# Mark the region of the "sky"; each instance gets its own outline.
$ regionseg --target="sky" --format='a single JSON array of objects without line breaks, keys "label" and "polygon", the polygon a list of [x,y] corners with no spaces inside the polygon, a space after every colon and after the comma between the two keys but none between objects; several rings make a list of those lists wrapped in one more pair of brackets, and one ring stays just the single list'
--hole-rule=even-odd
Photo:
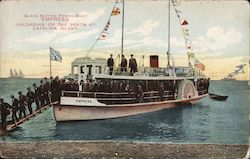
[{"label": "sky", "polygon": [[[100,34],[107,23],[116,0],[76,0],[70,1],[64,0],[60,1],[44,0],[33,1],[22,0],[18,1],[0,1],[0,33],[1,37],[0,54],[0,77],[9,77],[9,68],[15,68],[22,71],[27,77],[40,77],[49,76],[49,46],[59,51],[63,58],[63,62],[52,62],[52,74],[62,76],[69,74],[71,69],[71,63],[75,58],[85,56]],[[182,0],[180,4],[181,17],[188,21],[188,30],[195,54],[199,61],[206,65],[206,70],[204,73],[213,79],[221,79],[234,70],[235,66],[244,63],[248,63],[249,59],[249,2],[242,0],[237,0],[225,1],[219,0],[215,1],[211,0],[204,1],[200,0]],[[149,63],[148,57],[151,55],[159,55],[160,59],[160,66],[167,66],[167,59],[166,55],[167,49],[168,23],[168,1],[162,0],[136,0],[125,0],[124,29],[124,53],[127,59],[132,52],[139,61],[144,54],[145,58],[145,65]],[[104,40],[98,40],[90,55],[92,57],[101,57],[108,58],[111,53],[116,57],[120,53],[121,45],[121,25],[122,15],[111,16],[108,32],[108,37]],[[170,36],[170,53],[174,58],[176,66],[187,65],[187,56],[184,39],[179,22],[172,5],[170,9],[171,14],[170,19],[171,23]],[[245,74],[238,75],[236,79],[245,80],[249,80],[249,66],[244,68]],[[63,20],[53,19],[64,15],[73,15]],[[55,27],[57,29],[50,30],[42,29],[36,26]],[[122,2],[115,5],[122,10]],[[62,29],[61,25],[67,25],[67,30]],[[74,27],[69,26],[74,23]]]}]

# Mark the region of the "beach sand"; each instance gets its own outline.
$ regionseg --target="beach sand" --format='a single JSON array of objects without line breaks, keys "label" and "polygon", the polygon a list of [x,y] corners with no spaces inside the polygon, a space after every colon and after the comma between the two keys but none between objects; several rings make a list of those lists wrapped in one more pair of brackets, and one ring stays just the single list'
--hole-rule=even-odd
[{"label": "beach sand", "polygon": [[132,158],[136,158],[140,159],[145,158],[153,158],[188,159],[222,159],[226,158],[231,159],[244,158],[246,154],[248,149],[248,145],[234,145],[212,144],[187,144],[153,143],[122,142],[106,141],[92,141],[94,142],[86,141],[52,141],[54,142],[46,141],[41,141],[37,142],[0,142],[0,154],[2,158],[42,158]]}]

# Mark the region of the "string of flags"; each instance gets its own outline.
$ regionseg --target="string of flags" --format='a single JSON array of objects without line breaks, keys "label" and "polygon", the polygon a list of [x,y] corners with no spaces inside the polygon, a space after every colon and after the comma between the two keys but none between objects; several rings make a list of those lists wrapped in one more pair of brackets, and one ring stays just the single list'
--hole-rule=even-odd
[{"label": "string of flags", "polygon": [[108,30],[110,26],[111,22],[110,24],[110,20],[112,16],[116,16],[120,15],[121,12],[119,7],[116,7],[116,4],[125,2],[122,0],[116,0],[115,4],[111,12],[111,14],[103,30],[97,40],[105,40],[108,36]]},{"label": "string of flags", "polygon": [[187,20],[183,18],[182,17],[182,13],[180,9],[180,4],[181,0],[172,0],[173,6],[177,16],[181,25],[181,28],[184,36],[187,52],[189,58],[194,60],[194,66],[202,70],[205,70],[205,65],[204,65],[195,58],[195,53],[192,46],[192,42],[189,36],[189,30],[187,28],[188,24],[189,24]]}]

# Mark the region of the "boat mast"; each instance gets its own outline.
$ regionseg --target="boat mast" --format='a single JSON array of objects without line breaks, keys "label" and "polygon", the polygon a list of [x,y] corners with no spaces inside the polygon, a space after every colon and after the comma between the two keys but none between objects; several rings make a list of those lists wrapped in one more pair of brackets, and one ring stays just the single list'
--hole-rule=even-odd
[{"label": "boat mast", "polygon": [[167,60],[168,62],[167,67],[170,67],[170,0],[169,0],[168,7],[168,45],[167,56]]},{"label": "boat mast", "polygon": [[[124,37],[124,10],[125,6],[124,8],[125,2],[125,0],[123,0],[122,4],[123,2],[122,16],[122,31],[121,44],[121,56],[120,57],[122,57],[123,53]],[[120,58],[120,59],[121,59],[122,58]]]}]

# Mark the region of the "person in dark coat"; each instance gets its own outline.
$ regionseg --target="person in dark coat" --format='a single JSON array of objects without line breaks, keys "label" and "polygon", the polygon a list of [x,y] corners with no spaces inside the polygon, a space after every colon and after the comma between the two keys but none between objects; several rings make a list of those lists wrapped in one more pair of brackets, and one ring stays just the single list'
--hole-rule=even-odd
[{"label": "person in dark coat", "polygon": [[39,94],[40,96],[39,92],[40,93],[39,89],[36,85],[36,83],[33,83],[34,91],[34,100],[36,104],[36,110],[38,110],[40,106],[40,101]]},{"label": "person in dark coat", "polygon": [[20,91],[18,92],[19,96],[19,110],[20,108],[19,113],[19,118],[22,118],[22,114],[23,114],[25,118],[26,116],[26,110],[27,100],[26,95],[25,97],[22,93],[22,91]]},{"label": "person in dark coat", "polygon": [[45,101],[44,88],[43,80],[40,80],[40,85],[38,89],[39,90],[39,94],[40,106],[41,107],[45,106]]},{"label": "person in dark coat", "polygon": [[31,115],[33,113],[32,106],[33,101],[34,103],[34,92],[30,90],[32,89],[29,87],[27,89],[28,91],[26,95],[27,99],[27,103],[29,112]]},{"label": "person in dark coat", "polygon": [[107,61],[107,65],[109,68],[109,75],[112,75],[113,73],[114,64],[114,60],[112,56],[114,55],[111,54],[109,59]]},{"label": "person in dark coat", "polygon": [[129,66],[131,75],[133,75],[136,71],[137,73],[137,63],[135,58],[133,58],[133,54],[131,54],[131,59],[129,61]]},{"label": "person in dark coat", "polygon": [[11,106],[7,103],[4,102],[3,98],[0,98],[0,108],[1,114],[2,128],[5,128],[7,123],[6,120],[7,117],[10,113],[9,109],[11,109]]},{"label": "person in dark coat", "polygon": [[161,81],[161,84],[160,84],[158,92],[159,98],[160,101],[164,101],[164,93],[165,89],[163,84]]},{"label": "person in dark coat", "polygon": [[43,92],[44,90],[44,101],[45,105],[51,104],[50,103],[49,97],[50,91],[50,83],[47,79],[47,77],[44,77]]},{"label": "person in dark coat", "polygon": [[127,72],[127,60],[124,55],[122,55],[121,64],[121,72],[124,72],[122,71]]},{"label": "person in dark coat", "polygon": [[19,103],[18,99],[13,96],[15,95],[11,95],[12,103],[12,120],[13,122],[18,121],[17,114],[17,113],[19,109]]}]

